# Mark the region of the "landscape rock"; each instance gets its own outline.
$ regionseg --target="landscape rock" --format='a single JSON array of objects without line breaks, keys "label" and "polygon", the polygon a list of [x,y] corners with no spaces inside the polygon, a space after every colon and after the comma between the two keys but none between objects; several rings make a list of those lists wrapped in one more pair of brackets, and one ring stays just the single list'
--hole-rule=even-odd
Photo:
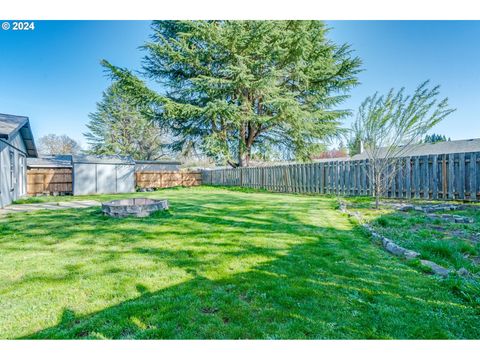
[{"label": "landscape rock", "polygon": [[361,223],[363,228],[367,230],[373,238],[380,239],[383,247],[389,252],[394,255],[404,257],[408,259],[412,259],[421,255],[414,251],[406,249],[396,244],[391,240],[381,235],[374,230],[369,224],[363,223],[361,216],[358,212],[354,212],[348,211],[346,204],[342,200],[339,204],[339,208],[341,212],[346,213],[349,217],[353,217],[357,219]]},{"label": "landscape rock", "polygon": [[420,261],[422,265],[427,267],[436,275],[438,275],[444,277],[444,278],[449,276],[450,270],[447,269],[431,261],[427,260],[420,260]]},{"label": "landscape rock", "polygon": [[440,214],[442,215],[434,214],[428,214],[427,216],[430,218],[435,219],[439,219],[456,223],[474,223],[473,219],[464,216],[447,214]]},{"label": "landscape rock", "polygon": [[455,204],[431,204],[417,205],[398,203],[390,203],[389,205],[395,209],[401,211],[411,211],[411,210],[429,213],[444,211],[451,211],[467,209],[470,206],[466,204],[461,205]]},{"label": "landscape rock", "polygon": [[460,268],[457,272],[457,274],[461,276],[466,277],[470,276],[470,272],[466,269],[462,267],[463,268]]},{"label": "landscape rock", "polygon": [[414,251],[406,249],[396,244],[392,241],[386,238],[383,238],[383,244],[385,249],[389,252],[397,256],[399,256],[404,257],[408,259],[412,259],[418,257],[420,254]]}]

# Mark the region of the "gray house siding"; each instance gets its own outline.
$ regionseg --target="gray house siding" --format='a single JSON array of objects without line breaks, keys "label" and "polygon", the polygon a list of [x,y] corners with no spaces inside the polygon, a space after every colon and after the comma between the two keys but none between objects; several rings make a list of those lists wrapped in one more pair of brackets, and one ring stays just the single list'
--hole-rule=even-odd
[{"label": "gray house siding", "polygon": [[26,146],[19,133],[16,133],[11,139],[7,140],[2,139],[0,142],[0,207],[3,207],[26,195]]}]

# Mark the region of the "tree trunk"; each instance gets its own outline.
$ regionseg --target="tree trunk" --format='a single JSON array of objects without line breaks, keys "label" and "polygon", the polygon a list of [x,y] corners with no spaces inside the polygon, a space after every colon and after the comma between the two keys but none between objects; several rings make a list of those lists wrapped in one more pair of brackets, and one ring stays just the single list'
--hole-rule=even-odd
[{"label": "tree trunk", "polygon": [[380,176],[376,175],[375,178],[374,188],[375,190],[375,209],[379,209],[380,195],[381,189],[381,185],[380,187],[381,181]]},{"label": "tree trunk", "polygon": [[251,154],[251,148],[249,145],[246,150],[245,159],[245,166],[250,166]]},{"label": "tree trunk", "polygon": [[238,167],[243,167],[245,166],[244,162],[243,155],[241,152],[238,157]]}]

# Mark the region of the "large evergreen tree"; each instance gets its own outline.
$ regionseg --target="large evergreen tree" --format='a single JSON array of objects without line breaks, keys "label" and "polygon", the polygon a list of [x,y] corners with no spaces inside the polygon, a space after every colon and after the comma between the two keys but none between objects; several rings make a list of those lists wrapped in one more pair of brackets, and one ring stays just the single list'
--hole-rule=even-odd
[{"label": "large evergreen tree", "polygon": [[158,123],[154,121],[149,114],[149,108],[134,101],[128,93],[122,90],[118,83],[113,83],[104,93],[102,99],[97,105],[97,111],[90,115],[90,121],[87,125],[89,132],[84,134],[90,146],[88,153],[99,155],[117,155],[130,156],[138,160],[155,160],[160,158],[164,155],[163,132]]},{"label": "large evergreen tree", "polygon": [[109,68],[125,90],[133,93],[140,104],[156,104],[155,118],[160,124],[172,131],[176,141],[170,145],[176,150],[180,150],[187,144],[194,144],[204,153],[222,162],[237,166],[247,166],[251,157],[266,148],[279,150],[286,158],[306,159],[318,150],[319,144],[327,138],[337,134],[341,119],[350,112],[339,108],[349,89],[358,84],[357,75],[361,62],[357,57],[352,56],[350,48],[346,45],[339,46],[327,39],[328,30],[323,22],[317,21],[157,21],[152,24],[153,34],[150,40],[143,48],[146,52],[143,73],[147,78],[161,84],[159,93],[146,87],[145,83],[129,71],[115,67],[105,61],[104,65]]}]

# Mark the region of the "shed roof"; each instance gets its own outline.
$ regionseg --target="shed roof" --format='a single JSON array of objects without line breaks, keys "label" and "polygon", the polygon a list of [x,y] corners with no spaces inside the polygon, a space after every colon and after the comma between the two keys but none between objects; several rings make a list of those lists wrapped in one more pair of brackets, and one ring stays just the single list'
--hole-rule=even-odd
[{"label": "shed roof", "polygon": [[27,158],[27,167],[32,168],[72,168],[72,155],[47,155],[43,156],[41,154],[39,158]]},{"label": "shed roof", "polygon": [[338,157],[334,158],[324,158],[311,160],[315,163],[320,163],[336,161],[344,161],[351,160],[351,158],[347,157]]},{"label": "shed roof", "polygon": [[37,157],[38,155],[33,136],[30,126],[28,117],[5,114],[0,114],[0,139],[6,139],[7,142],[13,138],[13,136],[20,132],[20,135],[24,141],[28,157]]},{"label": "shed roof", "polygon": [[[480,152],[480,138],[476,138],[474,139],[458,140],[438,142],[433,144],[429,143],[415,145],[411,145],[401,152],[401,157],[412,156],[434,155],[455,153],[474,152]],[[352,157],[351,160],[363,160],[368,158],[367,152],[363,152]],[[385,155],[387,148],[379,149],[379,153],[381,157]]]},{"label": "shed roof", "polygon": [[135,160],[135,163],[140,164],[160,164],[177,165],[181,165],[181,162],[177,160]]},{"label": "shed roof", "polygon": [[125,156],[109,155],[72,155],[72,160],[73,164],[77,163],[90,164],[109,164],[130,165],[135,165],[135,161],[130,157]]}]

